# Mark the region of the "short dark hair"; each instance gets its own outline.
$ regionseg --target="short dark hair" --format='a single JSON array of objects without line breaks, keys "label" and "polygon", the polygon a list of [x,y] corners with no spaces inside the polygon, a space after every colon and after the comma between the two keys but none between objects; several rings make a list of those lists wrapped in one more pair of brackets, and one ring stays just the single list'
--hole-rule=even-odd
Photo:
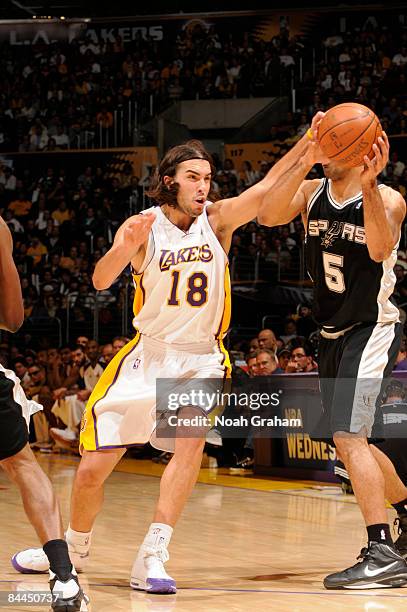
[{"label": "short dark hair", "polygon": [[13,368],[14,370],[16,366],[19,362],[20,363],[25,367],[27,367],[27,364],[24,357],[17,357],[13,362]]},{"label": "short dark hair", "polygon": [[[169,149],[156,169],[153,178],[151,187],[147,192],[148,197],[155,201],[160,206],[167,204],[175,207],[177,204],[177,197],[179,185],[175,182],[168,186],[164,182],[164,176],[174,177],[176,173],[177,167],[180,163],[193,159],[199,159],[206,160],[210,164],[212,175],[215,175],[215,166],[211,155],[206,150],[201,141],[197,140],[190,140],[182,144],[177,145]],[[212,201],[216,201],[218,195],[211,189],[207,197]]]}]

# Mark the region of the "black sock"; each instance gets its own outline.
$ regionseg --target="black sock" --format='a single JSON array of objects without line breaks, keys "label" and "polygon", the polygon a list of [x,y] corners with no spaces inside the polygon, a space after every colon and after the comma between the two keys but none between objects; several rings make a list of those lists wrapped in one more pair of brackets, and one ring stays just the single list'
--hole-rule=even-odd
[{"label": "black sock", "polygon": [[394,504],[392,504],[393,507],[396,511],[398,515],[406,515],[407,513],[407,499],[404,499],[404,500]]},{"label": "black sock", "polygon": [[367,526],[368,539],[369,543],[371,542],[375,542],[388,545],[393,547],[393,541],[390,532],[390,528],[389,524],[375,524]]},{"label": "black sock", "polygon": [[51,540],[44,544],[43,549],[49,560],[51,571],[57,575],[61,580],[66,581],[70,576],[72,569],[72,565],[69,557],[68,548],[66,541],[61,539],[54,539],[56,540]]}]

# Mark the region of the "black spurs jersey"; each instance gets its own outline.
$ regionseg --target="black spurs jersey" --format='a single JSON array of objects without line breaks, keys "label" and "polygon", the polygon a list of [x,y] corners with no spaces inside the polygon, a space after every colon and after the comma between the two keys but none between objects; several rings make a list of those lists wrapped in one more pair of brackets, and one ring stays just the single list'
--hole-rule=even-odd
[{"label": "black spurs jersey", "polygon": [[318,324],[342,329],[357,322],[378,322],[385,323],[397,321],[399,316],[398,309],[390,300],[395,284],[395,276],[393,270],[397,256],[397,244],[388,260],[377,264],[370,258],[366,242],[362,201],[362,192],[341,204],[337,203],[332,196],[330,187],[331,181],[324,178],[309,200],[306,239],[306,258],[308,272],[314,284],[314,315]]}]

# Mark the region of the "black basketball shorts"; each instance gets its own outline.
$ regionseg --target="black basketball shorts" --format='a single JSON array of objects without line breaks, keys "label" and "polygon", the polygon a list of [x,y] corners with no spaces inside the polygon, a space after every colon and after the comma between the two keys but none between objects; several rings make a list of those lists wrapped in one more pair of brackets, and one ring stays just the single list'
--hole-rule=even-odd
[{"label": "black basketball shorts", "polygon": [[[396,361],[402,336],[402,327],[400,323],[361,323],[344,332],[330,333],[322,329],[318,355],[320,386],[323,410],[323,416],[316,432],[315,438],[331,438],[334,433],[343,431],[353,433],[364,432],[371,438],[377,409],[381,402],[386,378],[390,376]],[[373,435],[380,436],[376,431]]]},{"label": "black basketball shorts", "polygon": [[25,417],[30,403],[25,396],[17,378],[13,372],[6,370],[0,366],[0,460],[11,457],[18,453],[27,444],[29,435],[27,421]]}]

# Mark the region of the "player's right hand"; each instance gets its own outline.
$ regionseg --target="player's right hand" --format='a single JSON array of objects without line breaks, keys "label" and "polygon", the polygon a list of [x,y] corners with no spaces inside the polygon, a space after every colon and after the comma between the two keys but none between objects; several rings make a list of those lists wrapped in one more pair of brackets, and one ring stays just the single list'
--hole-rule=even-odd
[{"label": "player's right hand", "polygon": [[310,140],[309,147],[305,155],[307,162],[308,163],[313,165],[317,163],[329,163],[329,159],[323,152],[319,144],[318,137],[318,132],[320,124],[325,114],[324,112],[318,111],[314,116],[312,120],[311,126],[307,133],[307,136]]},{"label": "player's right hand", "polygon": [[149,233],[156,216],[153,212],[137,215],[133,217],[123,226],[123,230],[120,237],[120,243],[125,248],[130,258],[134,257],[141,245],[147,241]]},{"label": "player's right hand", "polygon": [[0,247],[7,248],[11,253],[13,249],[13,242],[12,235],[8,226],[2,217],[0,215]]}]

